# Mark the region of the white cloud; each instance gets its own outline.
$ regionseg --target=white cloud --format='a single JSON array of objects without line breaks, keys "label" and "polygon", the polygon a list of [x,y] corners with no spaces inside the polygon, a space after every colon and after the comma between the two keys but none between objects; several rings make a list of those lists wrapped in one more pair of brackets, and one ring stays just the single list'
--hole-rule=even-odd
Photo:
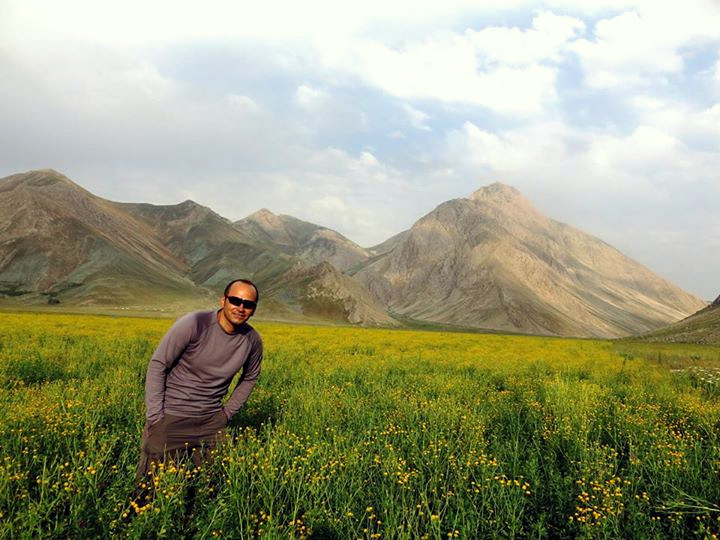
[{"label": "white cloud", "polygon": [[502,114],[529,116],[540,114],[546,106],[554,104],[556,100],[556,68],[551,64],[557,61],[569,42],[585,30],[584,23],[579,19],[543,12],[533,19],[533,28],[525,31],[515,28],[490,27],[480,31],[469,29],[462,34],[450,33],[438,34],[426,39],[394,47],[378,40],[358,39],[345,43],[346,51],[333,50],[322,58],[328,67],[350,74],[393,95],[406,99],[428,99],[486,107]]},{"label": "white cloud", "polygon": [[503,114],[530,115],[540,114],[547,104],[554,102],[556,73],[554,68],[536,64],[520,67],[501,66],[488,71],[480,71],[474,49],[468,39],[456,37],[438,42],[428,42],[401,50],[395,50],[381,43],[361,43],[335,68],[348,71],[367,83],[403,99],[427,99],[468,104],[486,107]]},{"label": "white cloud", "polygon": [[585,71],[586,81],[591,86],[600,88],[636,85],[649,76],[676,73],[683,69],[683,60],[675,49],[675,43],[664,41],[662,34],[652,27],[648,21],[635,11],[629,11],[610,19],[604,19],[598,22],[595,29],[596,41],[582,40],[574,44],[574,50],[579,54]]},{"label": "white cloud", "polygon": [[241,38],[280,41],[319,39],[341,43],[347,35],[360,33],[369,28],[403,25],[426,29],[449,25],[471,12],[493,13],[499,10],[535,4],[527,0],[485,0],[480,8],[475,0],[392,0],[365,0],[361,2],[338,2],[330,0],[306,0],[302,2],[289,2],[285,0],[269,0],[262,2],[239,2],[232,0],[208,0],[201,5],[192,0],[125,0],[121,2],[97,2],[93,0],[66,0],[61,3],[51,0],[3,0],[4,17],[0,17],[0,29],[14,29],[18,34],[30,32],[48,36],[74,36],[94,42],[133,47],[149,43],[161,43],[236,39]]},{"label": "white cloud", "polygon": [[451,153],[448,161],[471,162],[481,171],[493,171],[500,176],[513,175],[520,171],[527,172],[540,163],[555,163],[566,157],[562,139],[568,134],[567,128],[559,123],[544,123],[525,128],[499,133],[495,133],[482,129],[471,122],[465,122],[461,130],[451,132],[448,137]]},{"label": "white cloud", "polygon": [[306,109],[311,109],[322,103],[327,97],[326,93],[322,91],[303,84],[297,88],[295,96],[297,101],[300,106]]},{"label": "white cloud", "polygon": [[[383,226],[383,216],[374,209],[354,205],[337,196],[324,196],[309,203],[310,220],[321,221],[317,224],[326,224],[331,223],[335,229],[361,245],[368,247],[380,242],[374,239],[377,228]],[[384,229],[387,231],[392,229]]]},{"label": "white cloud", "polygon": [[720,124],[720,103],[717,103],[702,113],[704,117],[709,117],[713,122],[718,121],[718,124]]},{"label": "white cloud", "polygon": [[342,213],[347,211],[348,206],[341,198],[334,196],[325,196],[312,202],[313,209],[321,215],[329,212]]},{"label": "white cloud", "polygon": [[603,136],[596,139],[591,155],[592,161],[598,165],[632,167],[633,169],[646,170],[653,168],[663,160],[667,158],[670,153],[677,151],[680,144],[678,140],[666,133],[655,128],[641,125],[636,128],[631,135],[624,137]]},{"label": "white cloud", "polygon": [[[161,75],[155,66],[146,61],[130,64],[122,74],[121,84],[124,89],[131,88],[152,100],[159,100],[166,99],[173,89],[173,85],[171,81]],[[107,91],[107,87],[103,87],[102,91]]]},{"label": "white cloud", "polygon": [[577,18],[565,16],[558,16],[551,12],[544,12],[539,14],[533,19],[532,28],[524,31],[516,27],[490,27],[479,31],[469,30],[466,33],[468,39],[475,47],[478,55],[485,65],[499,64],[504,65],[529,65],[542,61],[556,61],[568,43],[584,32],[585,28],[585,23]]},{"label": "white cloud", "polygon": [[252,113],[260,111],[260,107],[257,102],[248,96],[239,94],[228,94],[227,99],[230,105],[238,109],[243,112],[248,112]]},{"label": "white cloud", "polygon": [[586,82],[594,88],[625,88],[653,83],[664,83],[667,76],[680,73],[684,69],[683,47],[705,42],[717,42],[720,25],[720,4],[701,0],[681,4],[665,2],[653,2],[637,1],[636,5],[615,16],[599,20],[595,25],[593,38],[577,40],[571,47],[578,55],[584,69]]},{"label": "white cloud", "polygon": [[649,98],[645,96],[638,96],[630,99],[635,111],[643,125],[650,126],[667,133],[691,147],[720,150],[720,102],[706,108],[696,108],[687,103],[669,99]]},{"label": "white cloud", "polygon": [[426,123],[429,118],[429,115],[420,110],[415,108],[408,104],[403,104],[403,108],[409,120],[411,126],[416,129],[423,131],[433,131]]},{"label": "white cloud", "polygon": [[628,98],[628,102],[634,110],[647,111],[658,111],[664,109],[666,106],[666,101],[662,99],[646,95],[647,94],[635,94],[637,95],[632,95]]},{"label": "white cloud", "polygon": [[99,3],[91,0],[67,0],[60,5],[56,2],[44,0],[8,0],[10,14],[18,31],[32,30],[41,33],[78,36],[83,39],[110,44],[135,46],[139,44],[194,40],[222,37],[241,36],[253,38],[286,39],[319,30],[327,30],[324,18],[317,16],[321,13],[339,29],[353,29],[357,22],[346,16],[341,6],[323,0],[308,3],[276,2],[250,3],[227,0],[209,0],[201,6],[190,0],[156,0],[149,3],[138,0]]},{"label": "white cloud", "polygon": [[[145,103],[155,108],[164,108],[176,98],[178,89],[175,81],[159,72],[156,66],[145,58],[136,56],[129,52],[96,45],[91,45],[70,39],[55,47],[43,48],[30,47],[10,48],[2,59],[14,67],[16,77],[23,78],[37,85],[33,90],[42,93],[44,98],[52,101],[48,105],[67,109],[73,113],[89,117],[122,111],[125,117],[129,108],[141,103]],[[37,97],[28,94],[22,98],[37,101]]]},{"label": "white cloud", "polygon": [[380,162],[377,159],[371,152],[367,151],[362,151],[360,157],[359,162],[364,166],[368,168],[373,168],[381,166]]}]

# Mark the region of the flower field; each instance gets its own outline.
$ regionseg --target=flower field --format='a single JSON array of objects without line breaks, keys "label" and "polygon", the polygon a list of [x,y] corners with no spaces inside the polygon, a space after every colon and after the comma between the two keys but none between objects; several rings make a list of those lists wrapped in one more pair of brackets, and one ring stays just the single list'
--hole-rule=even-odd
[{"label": "flower field", "polygon": [[144,417],[143,384],[149,357],[172,320],[77,315],[0,313],[0,538],[180,538],[365,538],[715,538],[720,532],[720,347],[511,336],[256,323],[267,349],[261,378],[246,407],[233,419],[228,440],[199,471],[184,463],[167,463],[145,488],[153,495],[148,504],[137,505],[134,475]]}]

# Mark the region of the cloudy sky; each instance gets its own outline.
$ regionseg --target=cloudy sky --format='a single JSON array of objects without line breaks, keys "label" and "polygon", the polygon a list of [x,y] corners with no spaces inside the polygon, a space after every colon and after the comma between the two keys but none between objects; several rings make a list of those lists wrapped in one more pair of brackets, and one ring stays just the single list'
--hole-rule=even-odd
[{"label": "cloudy sky", "polygon": [[720,33],[719,0],[560,0],[536,3],[518,0],[458,1],[391,0],[274,2],[212,1],[73,1],[0,0],[0,176],[37,168],[55,168],[95,194],[115,200],[170,204],[192,199],[235,221],[263,207],[333,228],[364,246],[371,246],[404,229],[443,201],[464,196],[497,180],[515,186],[545,214],[594,234],[694,294],[713,300],[720,292]]}]

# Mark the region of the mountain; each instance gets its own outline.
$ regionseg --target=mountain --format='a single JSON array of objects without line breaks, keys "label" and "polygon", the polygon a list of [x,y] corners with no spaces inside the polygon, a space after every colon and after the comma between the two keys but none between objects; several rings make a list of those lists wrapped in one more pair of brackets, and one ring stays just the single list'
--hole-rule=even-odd
[{"label": "mountain", "polygon": [[514,188],[497,183],[480,189],[468,197],[444,202],[419,220],[386,251],[354,271],[354,277],[369,288],[375,296],[393,315],[422,321],[537,334],[614,337],[647,331],[680,319],[702,307],[705,303],[661,278],[600,240],[569,226],[545,217]]},{"label": "mountain", "polygon": [[287,270],[295,263],[294,259],[238,231],[231,222],[205,207],[189,200],[176,205],[160,206],[148,204],[114,203],[151,230],[153,235],[171,252],[185,263],[188,277],[197,285],[217,289],[239,275],[250,276],[260,284]]},{"label": "mountain", "polygon": [[222,285],[239,275],[255,280],[264,294],[258,315],[286,319],[396,325],[396,320],[539,334],[612,337],[650,332],[700,310],[705,303],[663,280],[597,238],[543,216],[516,189],[497,183],[483,188],[467,197],[444,202],[411,227],[371,249],[364,249],[333,230],[263,209],[235,223],[192,201],[163,206],[140,203],[117,203],[95,196],[53,170],[39,170],[0,179],[0,297],[17,304],[48,303],[136,307],[213,305]]},{"label": "mountain", "polygon": [[[298,254],[244,232],[211,210],[192,201],[162,206],[140,203],[117,203],[95,196],[56,171],[40,170],[11,176],[0,180],[0,295],[26,304],[56,302],[73,305],[132,306],[138,308],[167,305],[196,307],[214,305],[220,290],[230,280],[240,276],[252,278],[263,292],[259,315],[279,313],[284,317],[306,320],[319,319],[362,324],[396,324],[367,291],[326,262],[319,267],[310,256],[320,257],[323,236],[342,246],[344,237],[332,231],[284,216],[299,247]],[[307,230],[303,236],[298,223]]]},{"label": "mountain", "polygon": [[395,246],[404,240],[410,232],[408,229],[407,231],[403,231],[391,237],[383,242],[367,249],[372,256],[380,255],[392,250]]},{"label": "mountain", "polygon": [[118,209],[114,204],[89,193],[55,171],[43,170],[11,176],[0,181],[0,293],[11,296],[20,296],[27,293],[39,293],[87,304],[122,304],[139,296],[160,302],[169,296],[199,294],[193,283],[185,277],[188,265],[153,236],[149,230]]},{"label": "mountain", "polygon": [[341,271],[347,270],[369,257],[370,253],[342,235],[333,230],[285,215],[277,215],[266,209],[262,209],[234,223],[234,227],[239,231],[260,244],[273,247],[288,255],[297,257],[313,265],[323,262],[328,262]]},{"label": "mountain", "polygon": [[636,338],[644,341],[661,342],[676,342],[720,345],[720,295],[714,302],[690,316],[680,321],[655,331],[641,335]]}]

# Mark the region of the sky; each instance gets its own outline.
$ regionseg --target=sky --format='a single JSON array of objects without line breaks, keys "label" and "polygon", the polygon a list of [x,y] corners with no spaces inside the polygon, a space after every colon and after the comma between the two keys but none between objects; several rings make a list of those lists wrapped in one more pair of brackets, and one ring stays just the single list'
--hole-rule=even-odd
[{"label": "sky", "polygon": [[332,228],[363,246],[372,246],[407,228],[444,200],[465,197],[483,186],[497,181],[514,186],[546,215],[598,237],[693,294],[710,301],[720,294],[720,49],[720,0],[556,0],[543,2],[515,0],[461,1],[386,0],[277,2],[203,1],[0,0],[0,177],[39,168],[54,168],[96,195],[119,201],[174,204],[191,198],[234,222],[263,207]]}]

